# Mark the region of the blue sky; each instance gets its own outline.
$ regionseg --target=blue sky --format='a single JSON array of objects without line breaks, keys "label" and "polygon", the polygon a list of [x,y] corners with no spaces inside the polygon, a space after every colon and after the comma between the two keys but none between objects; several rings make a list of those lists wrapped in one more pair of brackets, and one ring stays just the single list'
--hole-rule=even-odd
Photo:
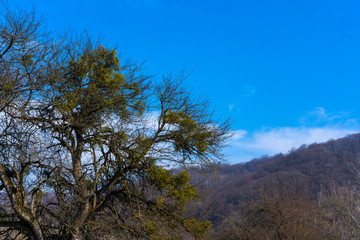
[{"label": "blue sky", "polygon": [[360,2],[347,0],[302,1],[274,0],[221,1],[171,0],[38,0],[8,0],[11,6],[29,7],[36,5],[37,13],[43,16],[48,29],[71,29],[79,32],[85,29],[94,34],[101,33],[104,39],[111,46],[117,45],[119,50],[123,55],[142,61],[146,61],[147,71],[158,76],[172,72],[177,73],[184,69],[192,73],[186,80],[186,85],[194,89],[194,93],[207,96],[215,107],[218,115],[233,120],[234,137],[225,152],[230,163],[243,162],[262,155],[288,152],[291,148],[314,142],[322,142],[332,138],[342,137],[360,131],[360,13]]}]

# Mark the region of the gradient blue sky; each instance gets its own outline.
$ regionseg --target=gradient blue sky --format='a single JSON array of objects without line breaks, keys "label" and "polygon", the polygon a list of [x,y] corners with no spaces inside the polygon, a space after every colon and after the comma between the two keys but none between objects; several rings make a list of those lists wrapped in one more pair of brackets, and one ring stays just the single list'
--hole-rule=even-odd
[{"label": "gradient blue sky", "polygon": [[232,118],[234,135],[230,146],[225,152],[230,163],[243,162],[265,154],[285,153],[290,149],[305,143],[322,142],[332,138],[339,138],[351,133],[359,132],[360,126],[360,2],[347,0],[304,0],[300,1],[276,0],[219,1],[203,0],[69,0],[9,0],[10,6],[30,7],[36,5],[36,13],[43,16],[49,29],[71,29],[79,32],[86,29],[95,34],[100,33],[110,45],[116,45],[123,54],[141,61],[146,60],[147,72],[160,75],[172,72],[177,73],[184,69],[192,73],[186,81],[186,85],[193,88],[195,93],[208,96],[215,107],[219,116]]}]

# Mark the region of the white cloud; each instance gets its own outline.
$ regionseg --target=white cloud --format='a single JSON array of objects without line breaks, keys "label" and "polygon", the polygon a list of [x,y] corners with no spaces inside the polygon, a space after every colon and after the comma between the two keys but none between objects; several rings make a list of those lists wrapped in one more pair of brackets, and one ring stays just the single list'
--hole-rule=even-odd
[{"label": "white cloud", "polygon": [[298,128],[284,127],[282,128],[268,128],[249,134],[244,130],[235,131],[229,147],[226,151],[226,153],[230,162],[242,162],[251,160],[253,158],[260,157],[263,155],[273,155],[279,153],[288,153],[291,149],[300,147],[301,145],[306,144],[325,142],[331,139],[337,139],[360,131],[357,129],[347,129],[326,127],[318,128],[308,128],[304,127]]},{"label": "white cloud", "polygon": [[242,139],[247,133],[247,131],[245,130],[235,130],[237,131],[233,131],[231,132],[232,136],[231,141],[233,142],[237,140]]},{"label": "white cloud", "polygon": [[260,157],[263,155],[273,155],[279,153],[288,153],[291,149],[299,147],[304,144],[318,143],[325,142],[331,139],[337,139],[355,133],[360,132],[360,126],[357,119],[351,118],[351,113],[344,111],[337,113],[328,113],[323,107],[319,107],[300,118],[300,127],[276,127],[278,128],[265,127],[259,130],[252,132],[248,132],[245,130],[237,130],[233,132],[234,134],[228,147],[225,152],[228,158],[231,163],[248,161],[254,158]]},{"label": "white cloud", "polygon": [[315,143],[324,142],[330,139],[335,139],[346,136],[346,135],[357,132],[356,130],[348,129],[334,129],[325,127],[327,128],[280,128],[268,130],[259,131],[254,133],[250,142],[248,143],[239,142],[235,143],[235,146],[243,146],[249,149],[259,150],[268,152],[269,154],[280,153],[278,152],[287,153],[290,149],[298,147],[304,144],[308,144]]}]

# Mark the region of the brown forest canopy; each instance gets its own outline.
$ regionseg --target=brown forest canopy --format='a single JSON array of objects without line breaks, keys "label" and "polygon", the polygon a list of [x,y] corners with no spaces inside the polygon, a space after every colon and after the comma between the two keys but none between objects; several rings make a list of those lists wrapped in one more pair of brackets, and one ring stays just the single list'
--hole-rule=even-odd
[{"label": "brown forest canopy", "polygon": [[[226,217],[238,211],[243,212],[249,211],[249,206],[264,198],[264,194],[273,201],[272,197],[279,198],[277,195],[284,196],[289,195],[290,200],[294,198],[312,202],[313,208],[323,197],[341,194],[338,198],[347,198],[350,193],[357,198],[358,192],[360,161],[359,157],[360,147],[360,134],[353,134],[341,139],[331,140],[325,143],[304,145],[297,149],[291,151],[287,154],[278,154],[271,157],[265,157],[253,160],[244,164],[224,165],[217,169],[218,182],[213,182],[205,181],[200,184],[201,191],[207,194],[208,208],[211,209],[210,219],[216,227],[222,228]],[[345,188],[354,193],[344,192],[338,189]],[[278,209],[284,212],[285,209]],[[353,206],[358,206],[354,202]],[[302,199],[304,196],[306,200]]]}]

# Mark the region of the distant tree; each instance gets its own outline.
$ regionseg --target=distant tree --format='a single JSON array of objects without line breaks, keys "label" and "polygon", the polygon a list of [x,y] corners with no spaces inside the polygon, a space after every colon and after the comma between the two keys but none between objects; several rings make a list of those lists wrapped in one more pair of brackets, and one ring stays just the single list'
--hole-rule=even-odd
[{"label": "distant tree", "polygon": [[222,224],[209,235],[207,239],[246,240],[256,239],[261,240],[265,240],[302,239],[316,240],[323,239],[339,239],[336,231],[336,227],[327,217],[321,206],[318,206],[316,202],[309,198],[305,191],[292,187],[289,185],[280,190],[275,186],[270,190],[265,191],[262,199],[252,201],[242,205],[222,222]]},{"label": "distant tree", "polygon": [[13,12],[5,8],[1,17],[0,34],[0,116],[0,172],[2,205],[0,211],[0,229],[10,237],[21,235],[30,239],[97,239],[102,238],[133,239],[146,238],[159,239],[183,236],[201,238],[210,227],[210,222],[200,222],[183,214],[186,204],[198,198],[198,190],[189,184],[189,173],[184,169],[192,167],[211,167],[222,158],[221,150],[228,135],[229,124],[215,122],[206,101],[192,97],[192,93],[181,86],[183,75],[170,75],[158,80],[142,74],[141,65],[119,59],[116,51],[105,47],[99,42],[94,42],[86,34],[73,40],[64,37],[49,41],[33,13],[22,11]]},{"label": "distant tree", "polygon": [[320,205],[325,215],[336,230],[337,239],[346,240],[354,240],[359,238],[360,232],[360,195],[357,188],[353,185],[353,186],[332,187],[334,188],[327,193],[322,194],[323,196],[319,199]]}]

